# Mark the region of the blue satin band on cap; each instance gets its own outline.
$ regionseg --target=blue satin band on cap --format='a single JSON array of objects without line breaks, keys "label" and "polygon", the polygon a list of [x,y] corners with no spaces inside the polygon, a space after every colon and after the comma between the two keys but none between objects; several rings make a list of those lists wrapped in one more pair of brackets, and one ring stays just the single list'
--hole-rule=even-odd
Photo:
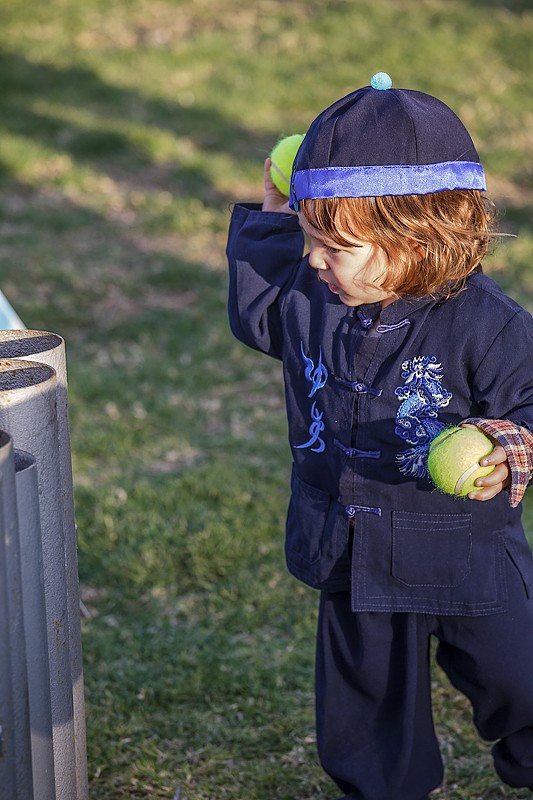
[{"label": "blue satin band on cap", "polygon": [[450,161],[427,165],[398,165],[347,167],[329,167],[296,171],[293,175],[291,183],[290,204],[291,208],[298,200],[337,197],[368,197],[394,195],[425,194],[454,189],[470,189],[485,190],[486,186],[483,168],[479,162],[457,161]]}]

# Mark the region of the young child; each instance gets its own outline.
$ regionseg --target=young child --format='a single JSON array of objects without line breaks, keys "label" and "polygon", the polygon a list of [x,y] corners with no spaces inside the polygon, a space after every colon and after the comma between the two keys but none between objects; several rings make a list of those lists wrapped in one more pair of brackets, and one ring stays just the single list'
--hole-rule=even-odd
[{"label": "young child", "polygon": [[[272,185],[266,160],[264,206],[236,205],[229,232],[230,320],[233,333],[247,345],[283,361],[293,469],[285,554],[292,574],[321,591],[316,660],[317,742],[322,765],[350,800],[423,800],[442,782],[442,763],[432,721],[429,658],[430,637],[438,638],[437,659],[454,686],[470,699],[478,734],[493,742],[494,765],[501,779],[512,787],[533,787],[533,559],[521,525],[520,501],[533,472],[533,319],[483,274],[480,264],[489,244],[492,215],[483,195],[484,173],[470,136],[456,115],[437,99],[416,91],[392,88],[389,77],[379,72],[369,85],[346,96],[321,113],[308,130],[293,166],[290,203]],[[464,423],[478,426],[498,443],[484,463],[497,466],[466,499],[443,494],[434,488],[426,470],[430,442],[447,426]]]}]

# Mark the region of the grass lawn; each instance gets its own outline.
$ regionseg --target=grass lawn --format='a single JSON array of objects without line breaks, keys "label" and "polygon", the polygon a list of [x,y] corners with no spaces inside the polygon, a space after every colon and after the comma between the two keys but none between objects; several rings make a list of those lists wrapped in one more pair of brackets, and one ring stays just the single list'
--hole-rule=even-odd
[{"label": "grass lawn", "polygon": [[[285,574],[282,538],[290,468],[279,365],[233,341],[226,322],[225,242],[231,202],[260,199],[263,160],[280,133],[302,132],[322,108],[384,68],[399,85],[436,93],[459,113],[473,134],[488,172],[489,192],[500,207],[506,238],[485,265],[511,294],[533,311],[533,118],[530,77],[533,72],[533,8],[530,0],[360,0],[257,0],[249,4],[232,0],[47,0],[1,0],[0,286],[29,328],[54,331],[66,338],[82,595],[91,615],[83,629],[91,800],[172,800],[180,786],[181,800],[312,800],[335,798],[335,788],[322,773],[315,756],[312,683],[316,594]],[[435,670],[435,715],[447,767],[446,782],[434,797],[464,800],[526,797],[501,785],[490,768],[489,750],[473,733],[468,706]],[[527,528],[533,533],[533,501],[525,501]]]}]

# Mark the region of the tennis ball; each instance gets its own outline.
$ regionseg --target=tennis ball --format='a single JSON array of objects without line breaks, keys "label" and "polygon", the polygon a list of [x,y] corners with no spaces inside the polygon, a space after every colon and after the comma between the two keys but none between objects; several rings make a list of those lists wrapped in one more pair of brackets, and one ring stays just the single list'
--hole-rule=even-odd
[{"label": "tennis ball", "polygon": [[271,152],[270,157],[272,162],[270,172],[272,180],[277,189],[283,194],[288,197],[290,193],[290,182],[293,164],[296,154],[303,140],[304,136],[300,134],[295,134],[280,139]]},{"label": "tennis ball", "polygon": [[458,427],[451,427],[446,429],[434,439],[431,444],[428,459],[428,469],[431,477],[436,486],[444,492],[452,495],[464,497],[477,488],[474,483],[477,478],[490,474],[496,466],[480,467],[479,461],[493,451],[494,446],[490,439],[477,429]]}]

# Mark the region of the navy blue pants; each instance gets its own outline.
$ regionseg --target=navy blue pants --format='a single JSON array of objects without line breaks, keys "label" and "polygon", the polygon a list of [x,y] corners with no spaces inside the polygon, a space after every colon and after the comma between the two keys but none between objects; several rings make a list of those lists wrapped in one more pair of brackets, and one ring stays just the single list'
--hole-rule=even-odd
[{"label": "navy blue pants", "polygon": [[495,767],[501,779],[512,787],[533,787],[533,598],[529,600],[518,572],[509,564],[509,605],[507,613],[480,617],[459,617],[401,613],[351,612],[349,593],[322,593],[318,627],[316,677],[317,741],[321,764],[350,800],[422,800],[442,782],[443,767],[432,719],[429,657],[431,636],[438,637],[437,660],[454,686],[471,700],[475,725],[482,739],[496,742],[492,750]]}]

